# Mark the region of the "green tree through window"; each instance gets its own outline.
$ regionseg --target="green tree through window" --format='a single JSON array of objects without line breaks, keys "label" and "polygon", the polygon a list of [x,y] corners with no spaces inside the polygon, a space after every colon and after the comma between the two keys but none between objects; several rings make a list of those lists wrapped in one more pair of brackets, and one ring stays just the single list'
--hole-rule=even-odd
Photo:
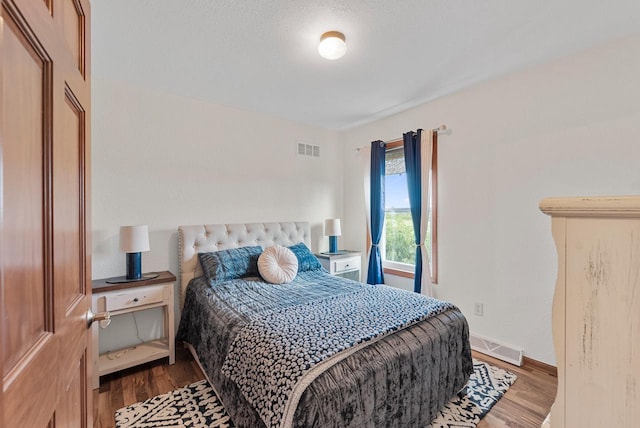
[{"label": "green tree through window", "polygon": [[411,214],[408,210],[389,210],[385,212],[385,238],[386,242],[385,251],[385,259],[397,262],[409,264],[414,264],[415,260],[415,249],[413,228]]},{"label": "green tree through window", "polygon": [[[415,263],[415,241],[409,200],[403,147],[401,146],[387,150],[385,161],[385,215],[383,235],[381,242],[383,265],[390,265],[386,262],[406,264],[412,267]],[[430,211],[425,246],[428,254],[431,254],[431,213]]]},{"label": "green tree through window", "polygon": [[383,250],[383,260],[411,265],[415,264],[415,246],[412,220],[411,216],[403,147],[387,150],[385,161],[385,213]]}]

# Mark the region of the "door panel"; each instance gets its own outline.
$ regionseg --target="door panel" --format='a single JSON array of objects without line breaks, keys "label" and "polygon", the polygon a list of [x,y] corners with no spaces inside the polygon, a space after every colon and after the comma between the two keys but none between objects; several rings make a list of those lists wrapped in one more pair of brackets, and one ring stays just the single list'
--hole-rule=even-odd
[{"label": "door panel", "polygon": [[90,22],[88,0],[0,0],[0,186],[0,329],[1,335],[0,358],[0,426],[57,427],[85,427],[90,425],[92,407],[88,402],[90,366],[87,362],[88,331],[86,323],[86,312],[90,305],[89,219],[88,192],[90,82],[88,78],[88,49],[84,39]]},{"label": "door panel", "polygon": [[78,0],[63,0],[61,4],[63,15],[64,32],[69,50],[74,57],[79,70],[84,76],[84,47],[85,43],[84,36],[84,17],[81,5]]},{"label": "door panel", "polygon": [[8,144],[4,145],[4,189],[3,193],[4,205],[12,208],[4,210],[3,221],[4,232],[2,250],[5,290],[6,322],[3,326],[2,336],[4,343],[3,367],[6,373],[13,368],[51,331],[50,310],[45,305],[46,295],[51,289],[50,275],[46,272],[50,259],[45,241],[45,231],[47,202],[44,196],[45,154],[49,142],[43,138],[45,118],[51,114],[44,101],[52,89],[47,85],[45,60],[38,55],[25,35],[11,16],[5,16],[3,44],[3,54],[12,60],[4,62],[3,75],[3,138]]},{"label": "door panel", "polygon": [[[84,146],[83,113],[80,109],[79,104],[71,91],[67,90],[65,95],[63,109],[59,112],[61,116],[60,137],[55,141],[54,162],[54,216],[56,223],[54,242],[55,266],[55,283],[60,286],[56,290],[56,296],[63,304],[62,309],[68,312],[77,299],[84,297],[85,292],[84,261],[80,256],[84,252],[83,235],[78,232],[84,228],[82,214],[84,210],[82,195],[84,191],[82,178],[83,168]],[[55,203],[58,199],[62,203]]]},{"label": "door panel", "polygon": [[63,395],[57,409],[56,416],[56,425],[60,427],[70,427],[87,426],[83,423],[86,419],[85,408],[87,395],[82,393],[86,390],[87,384],[86,379],[82,374],[86,369],[86,359],[84,355],[77,365],[75,370],[73,371],[74,375],[68,379],[68,383],[64,389]]}]

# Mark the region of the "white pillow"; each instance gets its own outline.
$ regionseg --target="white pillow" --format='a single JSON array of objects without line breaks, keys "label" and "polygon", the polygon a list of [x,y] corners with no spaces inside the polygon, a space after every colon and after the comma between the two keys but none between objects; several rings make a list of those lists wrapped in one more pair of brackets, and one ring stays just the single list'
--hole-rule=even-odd
[{"label": "white pillow", "polygon": [[298,260],[296,256],[291,250],[286,247],[278,245],[266,248],[258,258],[258,270],[263,279],[269,283],[278,284],[288,283],[294,279],[298,270]]}]

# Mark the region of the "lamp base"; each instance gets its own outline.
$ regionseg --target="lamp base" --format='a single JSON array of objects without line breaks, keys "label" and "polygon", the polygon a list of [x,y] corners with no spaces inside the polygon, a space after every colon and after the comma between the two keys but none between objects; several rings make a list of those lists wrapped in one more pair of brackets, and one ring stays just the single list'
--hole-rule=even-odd
[{"label": "lamp base", "polygon": [[132,253],[126,253],[126,278],[132,280],[137,280],[142,277],[141,272],[141,252],[136,252]]},{"label": "lamp base", "polygon": [[115,277],[110,278],[105,281],[107,283],[113,284],[133,282],[150,280],[156,278],[160,275],[158,274],[145,274],[140,277],[141,278],[133,279],[129,279],[125,276],[121,276]]},{"label": "lamp base", "polygon": [[155,278],[159,276],[159,274],[153,273],[142,275],[141,270],[141,252],[136,252],[134,253],[126,253],[126,276],[122,276],[110,278],[104,282],[113,284],[116,283],[123,283],[143,281]]},{"label": "lamp base", "polygon": [[332,253],[336,253],[338,250],[338,243],[337,236],[329,236],[329,252]]}]

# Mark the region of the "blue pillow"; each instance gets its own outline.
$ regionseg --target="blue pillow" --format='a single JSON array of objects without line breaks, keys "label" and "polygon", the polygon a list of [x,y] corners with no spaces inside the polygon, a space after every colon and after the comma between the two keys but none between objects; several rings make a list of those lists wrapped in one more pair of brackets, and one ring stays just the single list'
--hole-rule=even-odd
[{"label": "blue pillow", "polygon": [[296,256],[298,260],[298,272],[321,270],[322,266],[320,262],[304,243],[301,242],[299,243],[288,247]]},{"label": "blue pillow", "polygon": [[214,280],[227,280],[251,276],[259,276],[258,271],[257,262],[259,257],[263,250],[261,246],[249,246],[206,253],[197,253],[205,275],[209,281]]}]

